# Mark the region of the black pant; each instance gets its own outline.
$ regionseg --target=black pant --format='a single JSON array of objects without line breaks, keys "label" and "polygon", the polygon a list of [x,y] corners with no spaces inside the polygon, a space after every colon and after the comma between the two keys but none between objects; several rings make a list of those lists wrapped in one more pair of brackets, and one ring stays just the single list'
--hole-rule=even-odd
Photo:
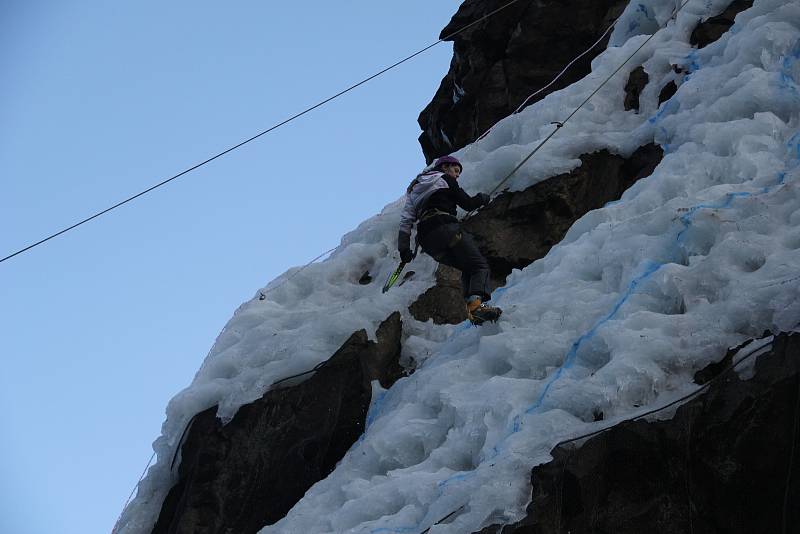
[{"label": "black pant", "polygon": [[421,249],[439,262],[458,269],[462,271],[462,286],[465,299],[472,295],[479,295],[484,303],[490,299],[489,277],[490,271],[488,263],[481,253],[470,234],[462,230],[459,223],[446,223],[430,229],[419,236]]}]

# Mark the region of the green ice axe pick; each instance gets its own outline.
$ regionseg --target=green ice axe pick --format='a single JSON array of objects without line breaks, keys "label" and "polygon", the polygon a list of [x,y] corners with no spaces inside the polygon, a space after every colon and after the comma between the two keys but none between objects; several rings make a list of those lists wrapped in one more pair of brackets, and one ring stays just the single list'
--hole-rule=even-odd
[{"label": "green ice axe pick", "polygon": [[407,264],[405,262],[401,262],[397,268],[389,277],[383,287],[382,292],[385,293],[395,284],[404,268]]},{"label": "green ice axe pick", "polygon": [[[382,293],[386,293],[397,281],[400,275],[407,264],[407,263],[401,261],[401,262],[397,268],[389,277],[384,285],[382,289]],[[416,257],[419,247],[418,242],[415,247],[414,254],[412,260]]]}]

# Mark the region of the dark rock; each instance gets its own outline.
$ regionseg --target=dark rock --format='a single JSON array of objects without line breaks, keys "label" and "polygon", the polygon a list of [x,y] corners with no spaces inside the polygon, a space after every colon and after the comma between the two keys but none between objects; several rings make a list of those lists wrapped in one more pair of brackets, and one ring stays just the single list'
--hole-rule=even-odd
[{"label": "dark rock", "polygon": [[658,99],[658,104],[660,105],[668,100],[674,96],[677,91],[678,87],[674,80],[666,84],[662,89],[659,94]]},{"label": "dark rock", "polygon": [[402,375],[399,363],[401,326],[400,313],[394,313],[377,329],[377,342],[369,341],[365,330],[356,331],[327,362],[308,379],[297,385],[270,390],[261,399],[240,408],[230,423],[224,426],[216,416],[216,407],[204,411],[194,418],[182,448],[178,483],[170,490],[153,531],[154,534],[224,533],[251,534],[281,519],[314,483],[327,476],[361,434],[371,398],[371,380],[376,379],[387,388]]},{"label": "dark rock", "polygon": [[464,223],[465,229],[473,234],[489,262],[496,285],[501,285],[514,268],[521,269],[547,254],[551,247],[560,241],[574,222],[588,212],[620,198],[624,192],[638,180],[651,174],[663,157],[663,151],[658,145],[648,144],[638,149],[627,159],[604,150],[581,156],[582,164],[573,171],[547,179],[521,192],[500,194],[488,205]]},{"label": "dark rock", "polygon": [[402,286],[404,283],[413,278],[416,273],[415,271],[411,270],[406,272],[403,276],[402,280],[399,282],[398,286]]},{"label": "dark rock", "polygon": [[399,362],[401,347],[402,322],[399,311],[391,315],[381,324],[376,332],[377,343],[370,341],[368,350],[360,355],[360,361],[362,365],[367,386],[372,380],[378,380],[383,389],[388,389],[400,378],[405,375],[405,371]]},{"label": "dark rock", "polygon": [[[454,53],[449,70],[432,101],[421,113],[418,121],[423,131],[419,139],[427,162],[467,145],[499,120],[509,115],[522,104],[529,95],[546,86],[568,63],[594,44],[627,4],[627,0],[592,0],[517,2],[461,33],[450,37],[455,32],[506,4],[508,0],[466,0],[441,34],[441,39],[453,41]],[[607,45],[607,39],[573,64],[560,80],[526,104],[531,104],[580,79],[590,72],[591,62]]]},{"label": "dark rock", "polygon": [[727,371],[711,383],[706,392],[682,405],[671,420],[649,422],[642,420],[622,423],[588,441],[578,449],[568,442],[553,449],[553,460],[532,470],[532,498],[526,518],[515,525],[489,527],[481,532],[501,532],[505,534],[560,534],[584,532],[624,534],[651,532],[662,534],[738,534],[800,532],[800,408],[800,335],[777,335],[770,352],[757,358],[754,377],[743,381],[735,372]]},{"label": "dark rock", "polygon": [[703,22],[699,23],[690,36],[690,44],[702,48],[717,40],[733,26],[735,17],[739,13],[753,6],[753,0],[733,0],[722,13],[716,16],[709,18]]},{"label": "dark rock", "polygon": [[408,309],[414,318],[420,321],[433,320],[435,324],[457,324],[467,319],[467,314],[462,292],[461,275],[460,271],[446,265],[440,264],[436,272],[436,284],[420,296]]},{"label": "dark rock", "polygon": [[[493,288],[503,285],[513,269],[521,269],[547,254],[551,247],[561,241],[571,225],[588,211],[599,208],[608,202],[619,199],[624,191],[640,179],[651,174],[663,157],[663,149],[650,143],[640,148],[627,159],[604,150],[581,156],[582,165],[573,171],[547,179],[519,192],[501,194],[488,205],[463,223],[463,227],[474,236],[479,247],[490,264]],[[421,296],[410,308],[412,315],[421,322],[433,319],[436,324],[456,324],[466,319],[459,271],[441,265],[437,273],[437,284]]]},{"label": "dark rock", "polygon": [[713,362],[695,373],[694,378],[694,382],[699,385],[703,385],[708,383],[719,375],[731,365],[733,361],[733,356],[744,346],[741,346],[734,349],[729,349],[723,359],[717,362]]},{"label": "dark rock", "polygon": [[640,107],[640,95],[650,79],[643,66],[639,66],[630,73],[629,77],[624,89],[625,91],[624,108],[626,111],[633,110],[639,111]]}]

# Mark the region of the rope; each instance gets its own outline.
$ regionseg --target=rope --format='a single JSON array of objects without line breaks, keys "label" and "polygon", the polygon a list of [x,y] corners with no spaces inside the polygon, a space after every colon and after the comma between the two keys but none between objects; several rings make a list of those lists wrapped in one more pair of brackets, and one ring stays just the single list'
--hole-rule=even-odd
[{"label": "rope", "polygon": [[[643,413],[617,422],[610,426],[558,442],[554,445],[553,450],[573,442],[596,436],[611,430],[625,423],[632,422],[667,409],[677,404],[685,402],[697,396],[719,381],[731,371],[746,361],[755,356],[763,355],[765,347],[772,347],[772,342],[758,347],[739,360],[733,362],[723,369],[720,373],[692,392],[663,406],[655,408]],[[431,526],[438,525],[466,506],[464,504]],[[787,487],[784,508],[784,515],[788,504],[789,480],[787,480]],[[797,404],[795,414],[800,413],[800,388],[799,386]],[[795,439],[798,431],[798,420],[796,416],[795,425]],[[790,462],[790,472],[794,459],[794,446]],[[429,527],[420,534],[425,534],[433,527]],[[785,531],[785,516],[784,518],[784,533]],[[569,450],[566,451],[569,459]],[[740,350],[746,348],[745,344]],[[800,378],[797,385],[800,386]]]},{"label": "rope", "polygon": [[[185,427],[172,458],[170,466],[170,470],[172,470],[176,461],[178,453],[183,445],[186,435],[197,417],[196,413],[190,420]],[[313,369],[287,377],[272,383],[272,387],[285,381],[312,373],[324,367],[328,363],[328,359],[316,365]],[[152,456],[150,460],[152,463]]]},{"label": "rope", "polygon": [[[481,22],[518,1],[512,0],[506,4],[430,45],[327,99],[248,139],[118,204],[8,256],[0,259],[0,263],[9,259],[114,209],[234,150],[356,88],[437,45]],[[551,123],[557,127],[504,178],[495,187],[489,194],[493,194],[525,164],[561,128],[581,109],[656,35],[655,31],[578,106],[564,121]],[[529,96],[512,114],[518,113],[530,99],[548,88],[560,78],[570,66],[599,44],[620,19],[621,14],[591,47],[575,58],[547,85]],[[319,255],[291,276],[276,286],[266,291],[273,291],[289,281],[320,258],[333,251],[335,247]],[[328,361],[322,361],[311,370],[287,377],[273,383],[272,386],[316,371],[326,365]],[[558,443],[557,446],[605,432],[607,428]],[[685,0],[682,4],[674,10],[668,21],[674,19],[690,0]],[[684,399],[680,399],[663,407],[636,417],[637,419],[672,406]],[[463,505],[433,524],[440,524],[465,507]],[[684,398],[698,394],[711,384],[713,380]],[[155,456],[154,452],[145,468],[145,472]],[[735,364],[734,367],[751,356],[755,351]],[[260,300],[265,300],[266,294],[261,291]],[[123,512],[130,500],[130,496],[123,507]],[[464,218],[468,217],[476,210],[472,210]],[[140,483],[144,475],[144,471],[136,486]],[[177,455],[177,450],[172,460],[173,464]],[[488,130],[477,139],[486,136]],[[427,534],[431,526],[422,532]]]},{"label": "rope", "polygon": [[[553,136],[560,129],[602,89],[658,32],[654,32],[621,64],[563,121],[550,123],[556,126],[555,130],[551,133],[540,143],[489,192],[490,196],[494,193],[549,141]],[[529,100],[551,85],[575,62],[597,45],[614,26],[618,22],[622,15],[620,15],[594,44],[571,62],[546,86],[528,97],[513,114],[517,113]],[[699,393],[715,381],[711,380],[705,385],[681,399],[672,402],[666,405],[635,417],[629,420],[634,420],[668,408]],[[614,427],[608,427],[557,443],[556,447],[575,441],[596,435],[606,431]],[[421,532],[421,534],[426,534],[432,527],[441,523],[449,518],[467,505],[463,505],[437,521],[431,526]],[[673,20],[690,0],[684,0],[682,4],[675,9],[667,21]],[[757,350],[733,365],[738,365],[757,352]],[[465,220],[477,210],[472,210],[465,215]],[[487,134],[488,130],[477,139],[479,140]],[[621,421],[619,424],[627,421]]]},{"label": "rope", "polygon": [[421,534],[427,534],[433,526],[439,525],[448,519],[461,510],[466,507],[466,503],[451,512],[446,516],[442,518],[429,527],[422,531]]},{"label": "rope", "polygon": [[[658,30],[652,34],[622,63],[573,111],[563,121],[550,123],[556,126],[555,130],[552,132],[542,141],[517,165],[489,192],[490,197],[493,194],[506,182],[530,159],[580,110],[619,72],[658,32]],[[690,0],[684,0],[682,4],[674,10],[667,22],[674,19],[677,15]],[[464,217],[467,218],[477,210],[472,210]]]},{"label": "rope", "polygon": [[557,443],[554,448],[600,434],[610,430],[624,423],[631,422],[654,414],[667,409],[675,405],[689,400],[698,395],[720,380],[724,376],[744,362],[755,356],[763,354],[763,349],[773,344],[771,343],[758,347],[740,360],[733,362],[726,367],[716,376],[704,384],[694,391],[680,398],[665,405],[624,420],[618,422],[611,426],[562,441]]},{"label": "rope", "polygon": [[[622,16],[622,14],[612,22],[612,23],[597,40],[597,41],[567,64],[548,84],[528,96],[509,116],[519,113],[526,105],[530,100],[553,85],[574,63],[583,57],[598,45],[615,26]],[[500,119],[491,126],[475,140],[478,141],[484,138],[500,121],[505,119]]]},{"label": "rope", "polygon": [[117,531],[117,527],[120,519],[124,510],[130,502],[134,494],[145,475],[152,462],[156,455],[155,450],[151,456],[148,462],[139,478],[139,479],[132,489],[118,517],[112,530],[112,534]]},{"label": "rope", "polygon": [[[276,129],[343,95],[426,51],[442,42],[447,41],[462,32],[478,24],[520,0],[511,1],[456,31],[451,33],[444,37],[416,52],[338,93],[269,128],[155,185],[110,207],[66,228],[17,251],[1,259],[0,263],[8,260],[105,214],[178,178]],[[116,527],[138,486],[141,482],[156,455],[155,450],[147,463],[140,477],[123,506],[114,528],[112,532],[116,531]],[[292,279],[320,258],[333,251],[335,247],[314,258],[291,276],[276,286],[267,290],[267,292],[274,291]],[[324,361],[308,371],[273,382],[273,386],[280,383],[318,370],[328,362]],[[266,292],[260,292],[260,300],[265,300]],[[171,468],[174,464],[178,449],[173,457]],[[182,436],[181,441],[188,430],[188,424]]]},{"label": "rope", "polygon": [[480,23],[520,0],[511,0],[511,1],[456,31],[446,36],[410,55],[377,72],[339,92],[268,128],[255,135],[228,148],[207,159],[188,168],[130,197],[44,238],[0,259],[1,263],[74,229],[99,217],[177,179],[257,139],[270,132],[279,128],[372,80],[423,53],[437,45]]},{"label": "rope", "polygon": [[[186,425],[177,446],[170,465],[170,470],[173,470],[178,453],[182,446],[189,430],[197,417],[198,414],[195,414]],[[288,380],[309,374],[318,370],[325,366],[328,362],[328,359],[316,365],[313,369],[294,375],[282,379],[272,383],[273,387],[278,384]],[[150,460],[152,462],[152,456]]]},{"label": "rope", "polygon": [[334,251],[339,247],[335,247],[322,253],[303,266],[297,271],[277,285],[264,291],[260,292],[259,300],[266,300],[266,293],[268,293],[278,289],[298,275],[315,262],[326,255]]},{"label": "rope", "polygon": [[[156,455],[154,451],[137,482],[134,486],[124,505],[115,523],[112,533],[113,534],[117,531],[117,526],[125,509],[129,504],[134,493],[141,482]],[[195,414],[190,420],[184,429],[172,458],[170,465],[170,470],[172,470],[177,459],[178,454],[182,446],[187,434],[198,414]],[[272,387],[288,380],[309,374],[319,370],[327,364],[328,359],[316,365],[313,369],[284,378],[273,383]]]},{"label": "rope", "polygon": [[325,360],[316,365],[315,367],[308,371],[303,372],[298,374],[287,377],[277,381],[273,382],[272,387],[285,381],[312,373],[320,369],[328,364],[329,360]]},{"label": "rope", "polygon": [[[118,524],[123,512],[130,502],[134,493],[138,487],[152,463],[156,455],[154,450],[141,475],[131,491],[115,523],[112,533],[116,532]],[[266,292],[270,292],[275,290],[292,279],[318,260],[336,249],[335,247],[315,257],[296,272],[275,287],[269,288]],[[172,458],[170,466],[171,471],[174,467],[175,461],[188,431],[198,414],[195,414],[190,420],[184,429]],[[284,378],[273,383],[272,387],[282,382],[317,371],[327,363],[327,360],[317,365],[312,369],[308,371]],[[260,292],[260,300],[264,300],[267,297],[265,292]]]}]

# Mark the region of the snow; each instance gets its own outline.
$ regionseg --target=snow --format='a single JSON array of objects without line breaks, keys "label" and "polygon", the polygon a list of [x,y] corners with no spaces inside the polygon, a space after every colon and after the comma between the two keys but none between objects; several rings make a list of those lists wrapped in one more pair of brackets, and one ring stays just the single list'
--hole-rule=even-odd
[{"label": "snow", "polygon": [[[169,466],[185,426],[195,413],[218,404],[220,417],[228,421],[240,406],[260,397],[276,380],[308,370],[327,358],[356,330],[365,326],[370,334],[394,310],[404,313],[403,360],[417,362],[418,370],[386,391],[376,384],[365,433],[328,477],[315,485],[284,519],[260,532],[346,532],[359,533],[420,532],[457,510],[445,523],[431,527],[431,534],[471,532],[489,524],[521,519],[530,496],[530,468],[547,461],[554,444],[670,401],[694,389],[692,375],[732,347],[767,330],[792,330],[800,321],[800,190],[800,4],[786,0],[758,0],[720,40],[698,51],[687,40],[698,19],[718,14],[728,2],[693,0],[668,24],[675,1],[631,2],[614,31],[609,49],[594,60],[592,74],[497,124],[487,136],[455,154],[465,163],[461,183],[470,192],[490,191],[567,116],[654,31],[654,38],[503,187],[515,191],[580,165],[579,155],[601,149],[625,155],[654,140],[667,152],[655,172],[626,191],[621,200],[584,215],[546,257],[512,274],[493,299],[505,312],[498,324],[441,326],[415,321],[406,309],[433,282],[436,263],[423,254],[413,262],[414,278],[382,295],[377,289],[397,265],[396,238],[402,198],[342,238],[340,246],[323,262],[287,271],[238,309],[217,340],[191,385],[170,401],[161,435],[154,444],[158,457],[118,525],[120,534],[149,532],[174,478]],[[650,78],[638,113],[622,109],[627,74],[642,63]],[[676,95],[658,107],[658,91],[672,79],[679,85]],[[376,281],[366,286],[357,282],[367,270]],[[594,422],[594,413],[603,411],[606,421]]]}]

